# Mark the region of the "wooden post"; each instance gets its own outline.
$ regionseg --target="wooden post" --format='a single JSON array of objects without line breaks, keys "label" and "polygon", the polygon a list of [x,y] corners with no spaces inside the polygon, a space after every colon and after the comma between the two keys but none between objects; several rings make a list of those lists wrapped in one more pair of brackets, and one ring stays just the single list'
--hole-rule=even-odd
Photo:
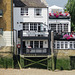
[{"label": "wooden post", "polygon": [[54,35],[52,30],[51,32],[51,50],[52,62],[52,69],[54,72],[54,50],[53,52],[54,48],[53,50],[54,39]]}]

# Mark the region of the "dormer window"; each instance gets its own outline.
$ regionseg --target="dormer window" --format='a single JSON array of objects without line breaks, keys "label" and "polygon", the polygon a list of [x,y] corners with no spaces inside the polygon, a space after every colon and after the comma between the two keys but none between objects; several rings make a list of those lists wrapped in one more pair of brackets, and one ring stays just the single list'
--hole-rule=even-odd
[{"label": "dormer window", "polygon": [[21,8],[21,15],[23,16],[25,16],[23,15],[28,16],[28,8]]},{"label": "dormer window", "polygon": [[37,8],[36,10],[35,8],[35,16],[41,16],[42,14],[42,9]]}]

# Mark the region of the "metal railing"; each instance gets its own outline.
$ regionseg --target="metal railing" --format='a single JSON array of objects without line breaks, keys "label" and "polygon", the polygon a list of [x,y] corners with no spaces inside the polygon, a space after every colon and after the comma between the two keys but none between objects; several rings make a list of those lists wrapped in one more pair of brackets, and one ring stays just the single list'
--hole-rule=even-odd
[{"label": "metal railing", "polygon": [[46,31],[47,32],[43,32],[31,31],[23,31],[23,36],[46,36],[47,37],[48,36],[48,32]]},{"label": "metal railing", "polygon": [[48,54],[48,48],[23,48],[23,54]]},{"label": "metal railing", "polygon": [[[73,35],[71,36],[75,36],[75,32],[58,32],[60,33],[54,32],[54,38],[59,38],[57,39],[63,38],[63,36],[67,34],[68,36]],[[71,39],[75,39],[75,37],[74,37]]]}]

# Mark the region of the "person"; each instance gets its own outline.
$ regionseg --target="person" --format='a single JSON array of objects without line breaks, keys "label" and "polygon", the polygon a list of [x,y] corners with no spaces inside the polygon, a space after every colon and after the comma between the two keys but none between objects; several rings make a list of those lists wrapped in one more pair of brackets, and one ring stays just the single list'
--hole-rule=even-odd
[{"label": "person", "polygon": [[29,54],[31,50],[31,46],[28,46],[29,52]]}]

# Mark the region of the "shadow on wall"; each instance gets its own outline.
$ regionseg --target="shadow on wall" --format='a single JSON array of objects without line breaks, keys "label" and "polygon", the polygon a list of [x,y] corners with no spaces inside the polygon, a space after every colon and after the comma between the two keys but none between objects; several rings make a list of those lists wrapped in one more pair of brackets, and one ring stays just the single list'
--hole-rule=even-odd
[{"label": "shadow on wall", "polygon": [[6,45],[6,41],[3,36],[0,36],[0,50],[2,50]]},{"label": "shadow on wall", "polygon": [[5,17],[8,16],[6,14],[7,6],[6,8],[7,5],[6,0],[0,0],[0,8],[3,12],[3,17],[0,17],[0,28],[3,28],[4,32],[6,29],[6,21]]}]

